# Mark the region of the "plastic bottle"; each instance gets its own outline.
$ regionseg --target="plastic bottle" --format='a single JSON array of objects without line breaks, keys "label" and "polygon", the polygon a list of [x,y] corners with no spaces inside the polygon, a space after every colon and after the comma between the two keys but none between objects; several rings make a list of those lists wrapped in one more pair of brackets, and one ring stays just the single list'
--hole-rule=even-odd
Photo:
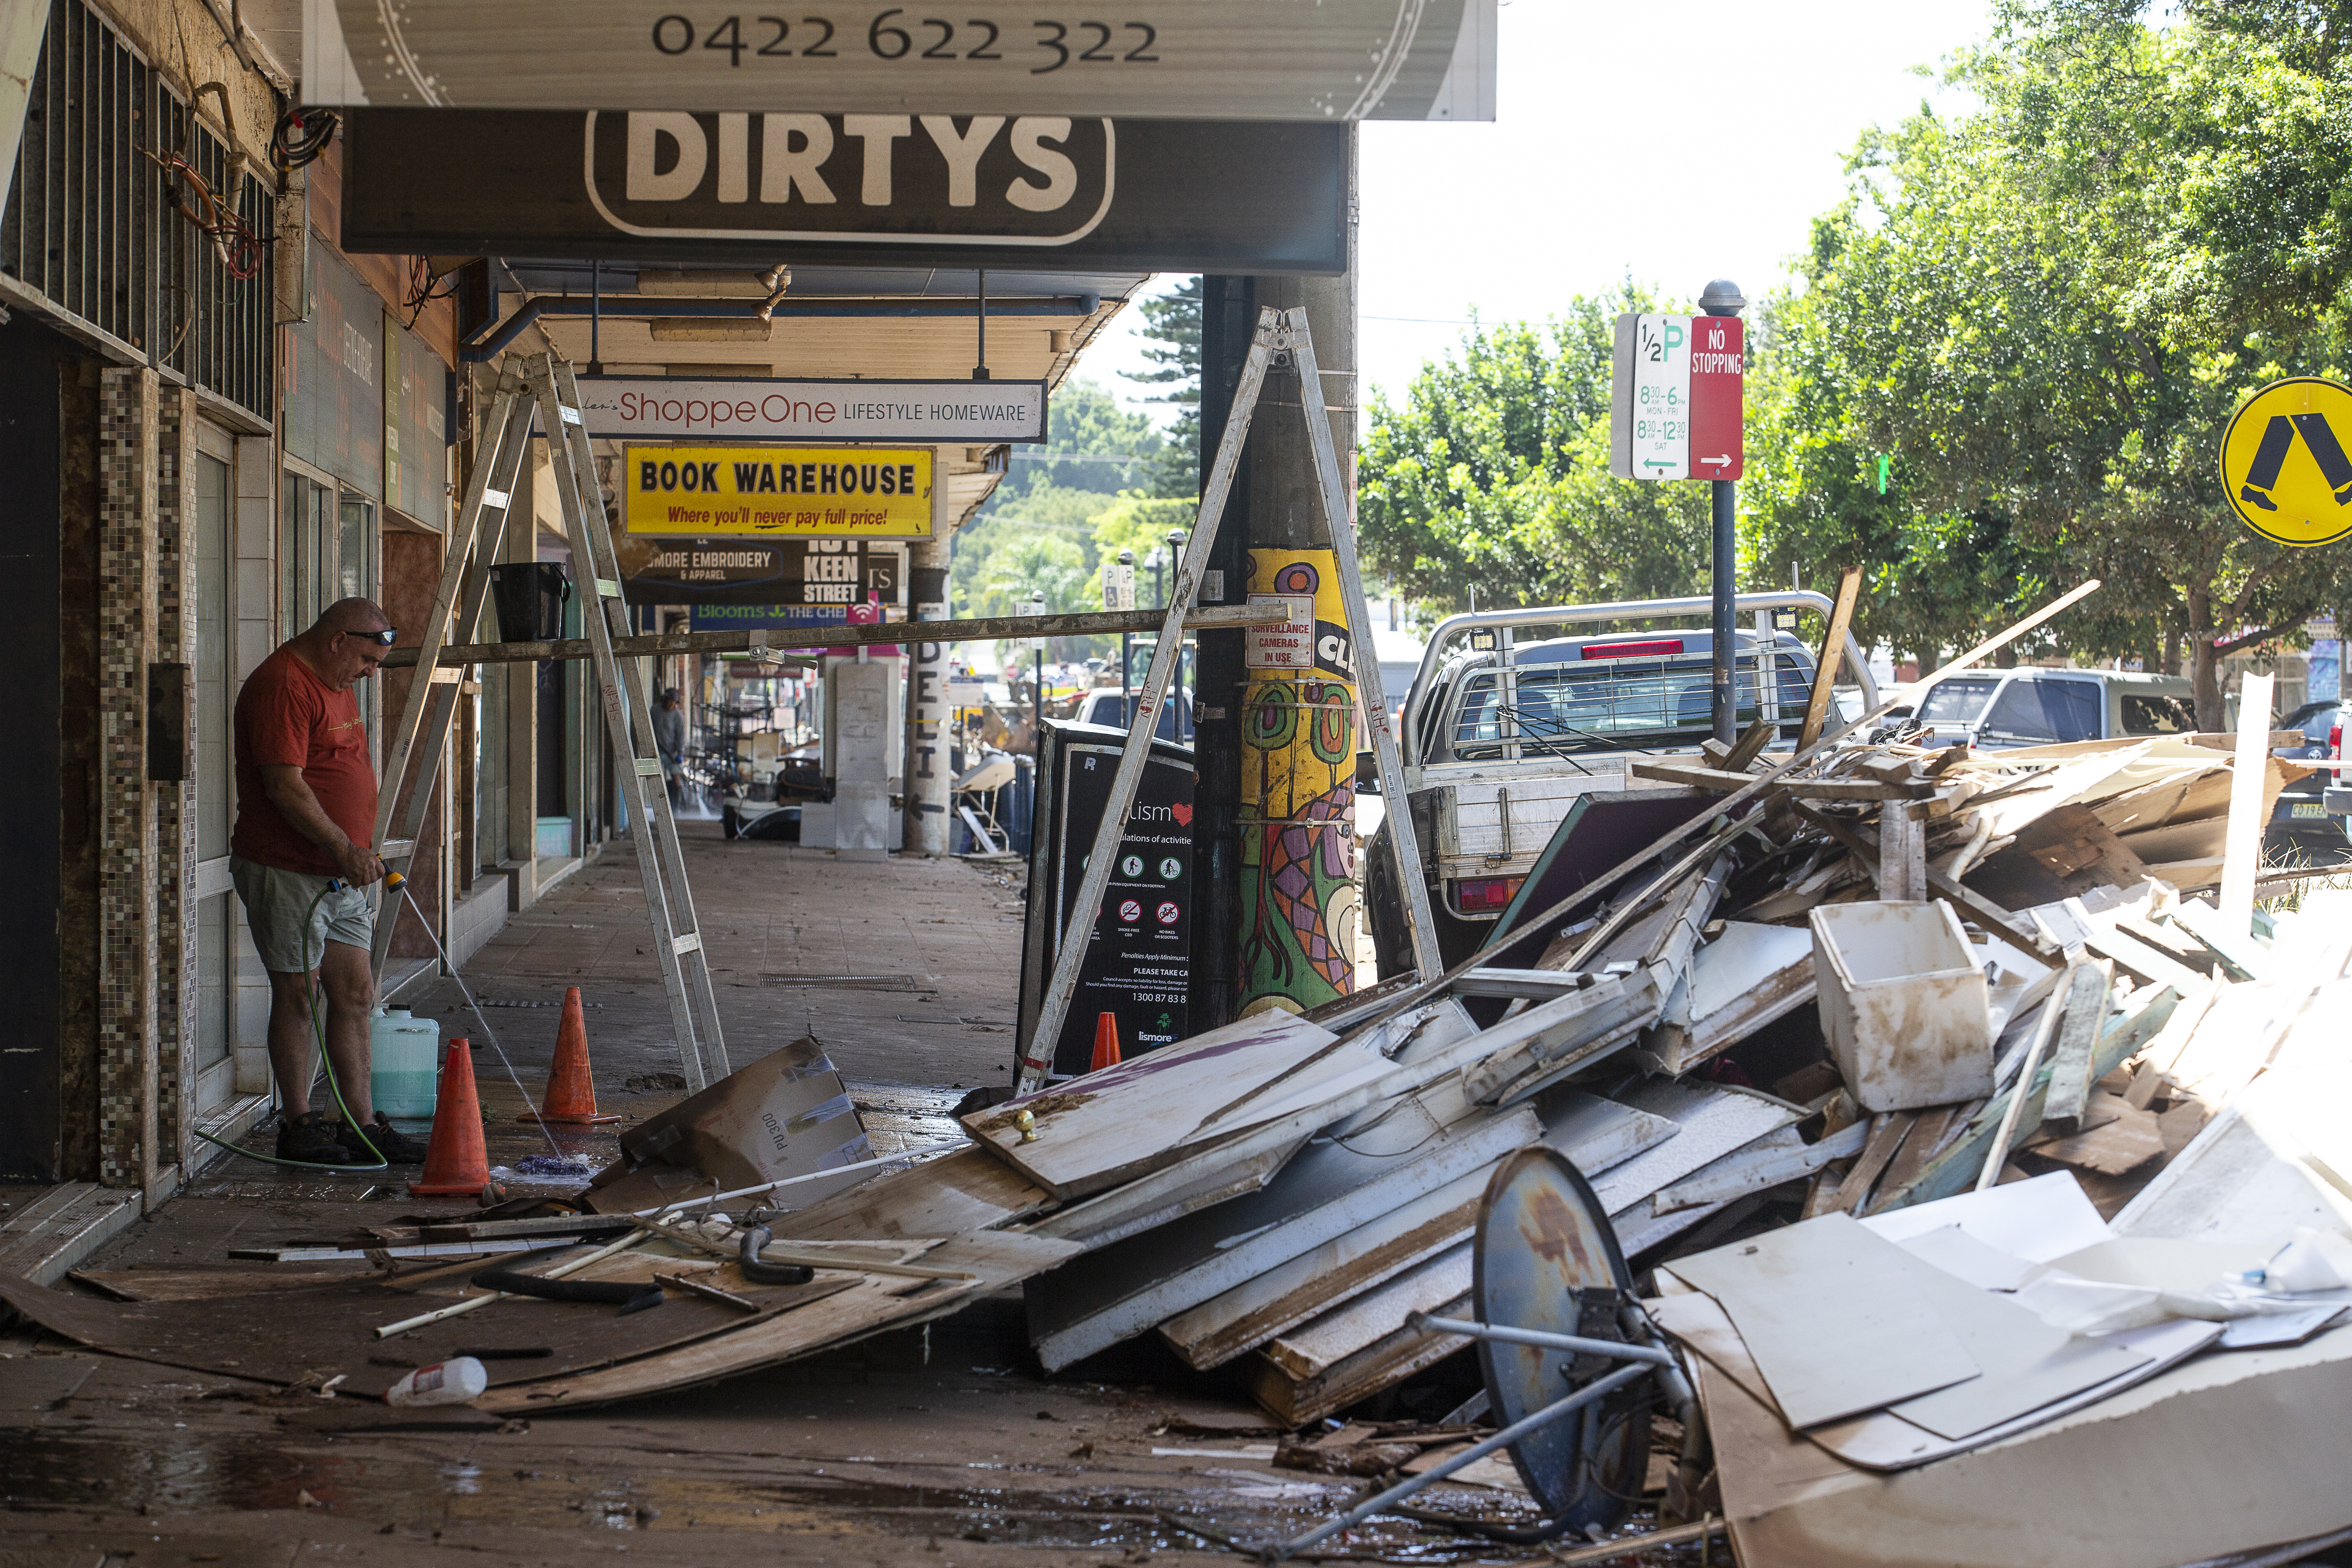
[{"label": "plastic bottle", "polygon": [[417,1368],[396,1382],[383,1395],[388,1405],[413,1407],[469,1403],[482,1395],[487,1387],[487,1370],[477,1358],[461,1356],[442,1363]]}]

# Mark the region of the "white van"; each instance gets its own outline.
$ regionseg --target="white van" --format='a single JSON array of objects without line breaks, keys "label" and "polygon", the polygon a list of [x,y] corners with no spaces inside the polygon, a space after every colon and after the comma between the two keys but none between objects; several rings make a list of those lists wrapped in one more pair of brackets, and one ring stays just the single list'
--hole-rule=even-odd
[{"label": "white van", "polygon": [[1916,744],[1934,748],[1961,743],[1989,750],[2135,736],[2196,732],[2192,683],[2188,678],[2110,670],[2022,668],[2007,670],[1972,670],[1931,682],[1903,727]]}]

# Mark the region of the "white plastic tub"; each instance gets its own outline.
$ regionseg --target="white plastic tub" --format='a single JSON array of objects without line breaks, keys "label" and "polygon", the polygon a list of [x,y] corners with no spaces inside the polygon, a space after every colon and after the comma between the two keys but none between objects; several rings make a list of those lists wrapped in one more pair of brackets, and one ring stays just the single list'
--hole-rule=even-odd
[{"label": "white plastic tub", "polygon": [[1945,1105],[1991,1095],[1993,1040],[1987,981],[1957,914],[1943,902],[1873,902],[1825,904],[1810,912],[1821,1018],[1833,1058],[1860,1107],[1874,1112]]},{"label": "white plastic tub", "polygon": [[371,1093],[374,1109],[392,1118],[431,1119],[436,1108],[440,1028],[438,1020],[415,1018],[405,1006],[380,1010],[371,1020]]}]

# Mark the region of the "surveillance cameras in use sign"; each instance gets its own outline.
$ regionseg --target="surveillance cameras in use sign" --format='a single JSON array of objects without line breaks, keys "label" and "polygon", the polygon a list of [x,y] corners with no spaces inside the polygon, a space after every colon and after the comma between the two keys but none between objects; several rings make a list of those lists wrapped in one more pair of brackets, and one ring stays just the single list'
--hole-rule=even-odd
[{"label": "surveillance cameras in use sign", "polygon": [[1738,480],[1744,471],[1744,324],[1738,318],[1630,312],[1617,317],[1612,392],[1611,471],[1618,477],[1654,480]]}]

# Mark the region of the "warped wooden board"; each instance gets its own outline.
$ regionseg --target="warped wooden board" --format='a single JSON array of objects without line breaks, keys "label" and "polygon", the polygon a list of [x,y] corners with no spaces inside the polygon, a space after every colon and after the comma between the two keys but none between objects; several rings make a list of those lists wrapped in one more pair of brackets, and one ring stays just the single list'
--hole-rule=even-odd
[{"label": "warped wooden board", "polygon": [[[1493,1170],[1491,1163],[1457,1178],[1171,1319],[1159,1327],[1162,1337],[1196,1368],[1214,1367],[1468,1239],[1475,1226],[1478,1205]],[[1537,1108],[1544,1122],[1540,1142],[1566,1154],[1588,1177],[1615,1165],[1679,1131],[1674,1122],[1579,1090],[1544,1096]]]},{"label": "warped wooden board", "polygon": [[1472,1245],[1465,1240],[1375,1289],[1361,1293],[1263,1346],[1257,1354],[1294,1381],[1318,1376],[1399,1330],[1412,1311],[1435,1311],[1467,1294],[1473,1284]]},{"label": "warped wooden board", "polygon": [[285,1384],[312,1373],[345,1375],[344,1393],[378,1396],[407,1370],[383,1361],[429,1365],[468,1345],[547,1346],[549,1358],[486,1363],[493,1384],[527,1382],[679,1346],[704,1336],[789,1316],[793,1308],[847,1288],[854,1277],[840,1276],[797,1287],[727,1286],[763,1304],[761,1319],[699,1298],[672,1296],[657,1309],[616,1317],[614,1307],[514,1299],[384,1340],[375,1338],[374,1328],[416,1313],[416,1297],[371,1281],[289,1289],[240,1297],[130,1303],[103,1300],[40,1288],[22,1280],[0,1279],[0,1299],[47,1328],[94,1348],[137,1360]]},{"label": "warped wooden board", "polygon": [[[1355,1140],[1318,1142],[1289,1163],[1263,1190],[1171,1222],[1092,1254],[1084,1268],[1062,1271],[1030,1282],[1028,1297],[1031,1342],[1049,1373],[1107,1348],[1384,1215],[1419,1193],[1484,1171],[1510,1152],[1537,1141],[1541,1124],[1528,1109],[1492,1115],[1474,1111],[1447,1125],[1436,1106],[1424,1114],[1407,1106],[1396,1121]],[[1433,1120],[1445,1130],[1432,1137]],[[1423,1098],[1440,1098],[1447,1085]],[[1462,1110],[1456,1089],[1449,1098]]]},{"label": "warped wooden board", "polygon": [[[1472,1342],[1457,1335],[1412,1330],[1398,1319],[1399,1327],[1351,1355],[1307,1378],[1292,1378],[1269,1358],[1254,1358],[1244,1373],[1251,1395],[1265,1409],[1291,1426],[1324,1420],[1336,1412],[1370,1397],[1469,1347]],[[1462,1318],[1472,1310],[1469,1295],[1421,1307],[1437,1316]]]},{"label": "warped wooden board", "polygon": [[995,1227],[1024,1218],[1051,1205],[1052,1195],[982,1149],[961,1149],[908,1168],[879,1175],[781,1218],[772,1228],[778,1239],[810,1239],[950,1236]]},{"label": "warped wooden board", "polygon": [[[168,1301],[204,1300],[234,1296],[250,1296],[289,1288],[373,1280],[377,1276],[371,1265],[357,1263],[338,1268],[316,1269],[230,1265],[171,1268],[77,1269],[68,1276],[123,1301]],[[486,1258],[475,1267],[490,1267],[494,1260]]]},{"label": "warped wooden board", "polygon": [[[1064,1202],[1130,1182],[1181,1158],[1187,1145],[1222,1138],[1286,1114],[1301,1097],[1330,1096],[1381,1075],[1390,1065],[1374,1051],[1339,1043],[1334,1034],[1292,1015],[1276,1012],[1252,1017],[961,1119],[973,1140]],[[1034,1117],[1034,1140],[1024,1143],[1015,1119],[1025,1111]]]},{"label": "warped wooden board", "polygon": [[1466,1240],[1475,1228],[1479,1203],[1492,1169],[1483,1166],[1160,1324],[1159,1334],[1192,1365],[1203,1370],[1222,1364],[1331,1309],[1338,1302],[1374,1289]]},{"label": "warped wooden board", "polygon": [[2148,876],[2146,862],[2087,806],[2071,804],[2055,807],[2015,830],[2013,841],[1972,868],[1963,880],[1967,888],[2011,910],[2082,895],[2096,887],[2134,888]]},{"label": "warped wooden board", "polygon": [[974,1278],[965,1284],[866,1277],[828,1297],[790,1311],[749,1321],[694,1343],[578,1375],[488,1391],[475,1407],[510,1415],[587,1405],[691,1387],[796,1359],[897,1328],[912,1326],[957,1311],[978,1298],[1074,1258],[1082,1248],[1050,1238],[995,1231],[949,1238],[923,1257],[927,1265],[969,1270]]}]

